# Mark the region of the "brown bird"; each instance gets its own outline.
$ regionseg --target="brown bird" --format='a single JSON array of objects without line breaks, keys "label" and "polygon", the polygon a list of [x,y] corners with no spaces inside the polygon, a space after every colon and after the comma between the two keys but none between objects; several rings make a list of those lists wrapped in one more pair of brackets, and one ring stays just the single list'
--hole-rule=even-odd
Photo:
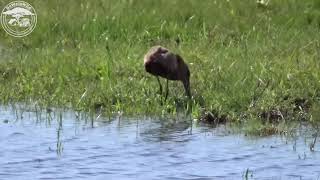
[{"label": "brown bird", "polygon": [[189,69],[187,65],[182,58],[182,57],[177,54],[176,54],[161,46],[153,46],[155,47],[151,47],[144,57],[144,66],[146,71],[151,74],[157,77],[160,89],[160,93],[162,94],[162,86],[160,81],[159,76],[164,78],[167,79],[166,88],[166,92],[165,99],[167,99],[169,89],[168,88],[168,80],[177,80],[182,82],[183,83],[186,95],[190,98],[191,97],[190,86],[190,73]]}]

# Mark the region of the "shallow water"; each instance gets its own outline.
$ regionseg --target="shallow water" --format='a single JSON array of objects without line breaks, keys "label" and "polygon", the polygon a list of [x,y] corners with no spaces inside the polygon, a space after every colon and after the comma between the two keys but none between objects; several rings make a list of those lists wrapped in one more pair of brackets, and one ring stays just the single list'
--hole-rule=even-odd
[{"label": "shallow water", "polygon": [[36,113],[26,110],[17,111],[8,107],[0,107],[0,145],[1,149],[0,158],[0,179],[149,179],[242,179],[247,169],[249,169],[247,179],[316,179],[320,177],[320,146],[316,142],[315,151],[310,151],[309,144],[314,140],[309,132],[293,138],[275,136],[260,138],[249,138],[241,134],[235,134],[229,133],[227,128],[223,127],[212,129],[193,125],[191,130],[190,123],[179,120],[154,120],[146,118],[136,119],[123,119],[117,118],[109,119],[99,118],[93,121],[81,114],[77,119],[75,112]]}]

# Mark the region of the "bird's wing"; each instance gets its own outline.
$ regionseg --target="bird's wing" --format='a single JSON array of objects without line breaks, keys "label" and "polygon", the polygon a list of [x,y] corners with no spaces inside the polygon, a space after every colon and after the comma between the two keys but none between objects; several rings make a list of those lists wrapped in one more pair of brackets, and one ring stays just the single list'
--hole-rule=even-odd
[{"label": "bird's wing", "polygon": [[161,58],[159,58],[159,60],[162,65],[162,66],[167,67],[165,68],[171,72],[175,72],[178,67],[178,65],[177,61],[176,56],[175,54],[171,52],[169,52],[161,54]]}]

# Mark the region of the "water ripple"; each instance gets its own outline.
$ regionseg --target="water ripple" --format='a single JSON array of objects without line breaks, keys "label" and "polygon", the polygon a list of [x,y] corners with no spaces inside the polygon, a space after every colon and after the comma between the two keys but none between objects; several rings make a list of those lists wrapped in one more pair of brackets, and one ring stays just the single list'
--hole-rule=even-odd
[{"label": "water ripple", "polygon": [[[39,123],[33,111],[26,112],[25,117],[31,117],[23,122],[10,122],[10,126],[4,123],[0,123],[0,145],[2,149],[0,156],[0,164],[1,168],[0,179],[200,179],[242,179],[244,174],[248,170],[253,173],[253,179],[293,179],[297,178],[308,179],[316,179],[319,175],[320,158],[319,143],[314,144],[316,151],[310,152],[307,142],[311,141],[312,136],[299,136],[293,141],[276,136],[254,139],[247,138],[242,135],[236,135],[228,133],[225,127],[213,129],[205,127],[192,127],[192,133],[190,133],[190,122],[186,122],[174,120],[141,120],[137,119],[107,120],[102,119],[93,123],[93,128],[90,121],[80,121],[75,119],[73,111],[64,115],[62,127],[55,118],[48,123],[43,122]],[[11,112],[9,107],[0,113],[7,119],[12,119],[17,116]],[[299,161],[298,157],[303,157]]]}]

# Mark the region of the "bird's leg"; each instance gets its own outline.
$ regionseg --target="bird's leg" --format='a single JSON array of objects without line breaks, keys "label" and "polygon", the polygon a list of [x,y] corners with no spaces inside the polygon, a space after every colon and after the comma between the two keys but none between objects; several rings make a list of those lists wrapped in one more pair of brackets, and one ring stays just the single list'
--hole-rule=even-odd
[{"label": "bird's leg", "polygon": [[183,83],[185,90],[185,92],[189,99],[191,99],[190,84],[189,80],[184,80]]},{"label": "bird's leg", "polygon": [[158,76],[156,76],[157,78],[157,80],[159,84],[159,92],[161,96],[162,94],[162,86],[160,80]]},{"label": "bird's leg", "polygon": [[169,82],[167,78],[166,83],[166,88],[165,101],[166,101],[169,93],[169,89],[168,84]]}]

